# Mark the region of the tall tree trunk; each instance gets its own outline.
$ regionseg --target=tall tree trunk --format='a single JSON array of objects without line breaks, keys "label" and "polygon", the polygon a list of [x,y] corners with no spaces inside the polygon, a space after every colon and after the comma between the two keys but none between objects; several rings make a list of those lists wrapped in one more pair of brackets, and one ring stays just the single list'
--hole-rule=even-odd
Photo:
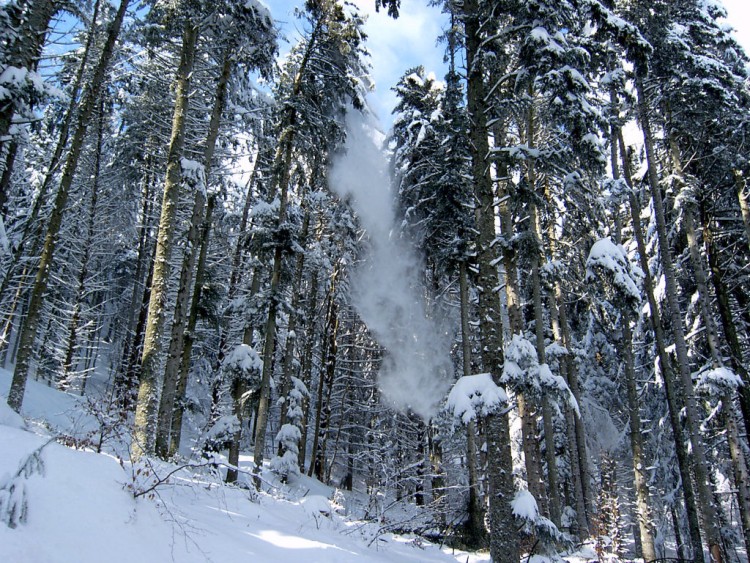
[{"label": "tall tree trunk", "polygon": [[[287,334],[282,366],[282,379],[280,396],[285,402],[281,412],[279,427],[283,426],[287,421],[287,414],[286,403],[291,387],[293,373],[294,351],[297,338],[296,334],[298,317],[297,313],[302,295],[302,285],[305,261],[305,252],[297,252],[292,290],[292,301],[288,315]],[[304,216],[299,241],[301,247],[305,246],[309,232],[310,218],[310,211],[306,210]],[[281,443],[278,448],[281,449]]]},{"label": "tall tree trunk", "polygon": [[[494,199],[488,159],[489,150],[483,65],[480,51],[482,39],[479,3],[475,0],[468,0],[463,3],[461,16],[464,26],[467,69],[467,92],[468,112],[471,123],[470,140],[474,189],[477,202],[477,242],[479,271],[479,310],[483,369],[491,374],[495,382],[499,383],[504,358],[503,351],[500,299],[494,289],[500,285],[498,273],[495,267],[494,242],[496,237]],[[520,555],[511,503],[515,495],[508,414],[495,413],[486,418],[487,432],[490,538],[490,554],[494,562],[518,561]]]},{"label": "tall tree trunk", "polygon": [[152,197],[153,179],[150,169],[144,177],[142,191],[141,216],[141,224],[139,229],[136,265],[132,292],[128,308],[128,316],[125,325],[124,343],[121,358],[115,374],[114,391],[116,401],[124,410],[132,389],[132,382],[128,376],[132,357],[137,357],[136,353],[139,343],[136,337],[140,323],[145,323],[145,316],[141,312],[147,300],[146,295],[150,282],[152,259],[152,254],[149,243],[150,217],[152,206]]},{"label": "tall tree trunk", "polygon": [[[229,450],[228,459],[230,466],[237,467],[239,463],[239,456],[242,431],[244,424],[244,416],[246,409],[246,404],[250,397],[247,391],[245,381],[241,378],[233,382],[232,393],[234,414],[238,421],[238,427],[231,439]],[[260,289],[262,273],[260,266],[254,270],[251,283],[250,296],[253,297],[257,295]],[[254,328],[251,324],[247,324],[243,332],[243,344],[250,346],[253,344]],[[231,483],[237,480],[238,473],[236,469],[230,467],[226,476],[226,482]],[[253,399],[258,400],[256,395]]]},{"label": "tall tree trunk", "polygon": [[[535,327],[536,349],[539,364],[546,364],[543,309],[540,272],[540,267],[542,243],[541,226],[536,207],[532,202],[530,209],[530,222],[536,246],[532,256],[531,271],[531,278]],[[545,456],[547,467],[549,510],[549,516],[555,525],[560,526],[562,509],[560,502],[554,440],[554,426],[552,420],[552,410],[547,392],[543,389],[542,404],[542,412],[544,428]]]},{"label": "tall tree trunk", "polygon": [[714,288],[723,333],[729,347],[731,366],[743,381],[743,385],[738,390],[739,400],[746,433],[750,430],[750,375],[745,365],[742,349],[737,330],[733,312],[731,308],[729,292],[724,281],[724,272],[720,262],[720,256],[715,244],[713,232],[708,216],[704,212],[703,237],[706,246],[706,250],[711,277],[711,281]]},{"label": "tall tree trunk", "polygon": [[745,230],[746,242],[750,249],[750,207],[747,200],[746,181],[742,173],[738,170],[734,170],[733,172],[738,200]]},{"label": "tall tree trunk", "polygon": [[[484,523],[484,512],[480,496],[477,460],[476,426],[473,420],[467,424],[467,464],[469,480],[469,489],[468,516],[466,526],[467,544],[472,547],[479,547],[485,543],[487,535]],[[462,369],[464,377],[471,375],[471,349],[469,319],[468,275],[466,261],[461,261],[459,275],[460,303],[461,331],[462,345]]]},{"label": "tall tree trunk", "polygon": [[322,389],[325,389],[325,396],[319,395],[322,399],[321,403],[318,405],[320,421],[318,425],[318,447],[313,449],[313,462],[314,474],[319,481],[326,483],[325,477],[326,473],[328,443],[332,416],[332,396],[338,359],[338,335],[340,326],[339,311],[333,290],[331,296],[331,305],[328,322],[329,326],[327,332],[328,341],[326,345],[324,360],[324,371],[321,375],[321,381]]},{"label": "tall tree trunk", "polygon": [[[312,365],[316,328],[316,317],[318,285],[318,275],[316,270],[313,275],[310,285],[310,292],[306,306],[305,313],[305,343],[302,354],[300,379],[309,390],[312,377]],[[310,400],[309,395],[304,398],[301,406],[303,413],[301,424],[300,450],[298,459],[300,471],[304,473],[305,467],[307,448],[307,442],[309,423],[309,416]]]},{"label": "tall tree trunk", "polygon": [[684,334],[684,326],[677,295],[677,288],[673,262],[666,225],[666,214],[659,185],[650,119],[642,76],[636,75],[636,87],[638,96],[637,107],[644,139],[647,162],[647,173],[656,222],[659,252],[665,279],[665,290],[678,368],[684,394],[686,427],[692,450],[692,464],[700,507],[710,553],[716,563],[721,563],[722,559],[720,528],[710,488],[704,445],[699,432],[699,416],[694,393],[687,347]]},{"label": "tall tree trunk", "polygon": [[174,456],[179,450],[181,438],[184,408],[184,403],[187,387],[189,371],[201,297],[204,284],[210,234],[216,200],[216,194],[212,194],[208,199],[206,214],[204,218],[200,246],[200,251],[196,268],[195,281],[188,319],[184,335],[184,342],[179,369],[173,414],[172,415],[168,456]]},{"label": "tall tree trunk", "polygon": [[672,363],[667,353],[667,344],[656,298],[654,281],[650,271],[646,246],[641,221],[641,207],[633,190],[631,167],[621,130],[617,130],[617,136],[623,167],[623,174],[629,189],[628,193],[633,232],[637,246],[641,269],[644,273],[644,286],[649,305],[650,318],[665,389],[671,426],[675,443],[675,449],[685,505],[692,548],[696,559],[702,559],[703,552],[696,500],[690,472],[690,463],[680,417],[681,406],[680,405],[679,386],[674,374]]},{"label": "tall tree trunk", "polygon": [[21,408],[40,314],[52,265],[55,248],[69,192],[79,161],[88,127],[104,87],[105,77],[123,21],[130,0],[121,0],[120,6],[108,31],[107,38],[95,70],[84,95],[79,114],[78,124],[72,141],[51,215],[36,277],[32,290],[26,319],[19,335],[19,350],[8,399],[9,406],[18,412]]},{"label": "tall tree trunk", "polygon": [[653,561],[656,557],[652,530],[653,526],[650,507],[650,494],[646,469],[648,465],[645,459],[645,453],[639,407],[639,399],[634,366],[632,331],[630,327],[630,319],[625,316],[621,319],[622,327],[622,337],[624,364],[626,379],[630,437],[636,501],[637,520],[642,557],[646,561]]},{"label": "tall tree trunk", "polygon": [[[281,297],[280,289],[282,261],[286,252],[280,241],[274,248],[269,296],[270,300],[264,335],[263,367],[256,425],[254,456],[254,462],[258,475],[263,464],[270,395],[270,386],[276,342],[276,324],[278,309]],[[297,113],[294,105],[290,104],[285,115],[272,170],[273,175],[269,199],[274,199],[278,191],[279,207],[277,227],[281,228],[286,220],[289,184],[291,173],[292,154],[296,130]],[[318,19],[312,32],[293,84],[291,99],[296,99],[300,94],[303,81],[307,72],[307,66],[315,48],[327,17],[322,15]]]},{"label": "tall tree trunk", "polygon": [[[650,493],[646,471],[649,464],[646,461],[640,414],[640,410],[633,347],[633,339],[630,316],[623,311],[620,319],[622,334],[622,350],[627,392],[627,400],[629,420],[630,440],[634,476],[635,502],[637,525],[637,531],[636,544],[639,549],[637,554],[647,561],[656,560],[656,554],[653,536],[653,523],[651,513]],[[614,180],[620,179],[618,156],[617,129],[613,124],[611,139],[611,164]],[[615,229],[617,244],[620,244],[621,234],[621,221],[619,221],[619,213],[615,213],[618,218]],[[617,108],[617,97],[612,93],[612,100]]]},{"label": "tall tree trunk", "polygon": [[169,454],[170,432],[174,413],[175,399],[180,377],[180,367],[183,355],[186,327],[190,314],[191,289],[195,267],[201,245],[199,239],[203,222],[206,193],[222,115],[226,101],[227,87],[233,65],[233,61],[228,47],[223,56],[222,68],[216,88],[203,158],[205,185],[197,187],[194,197],[194,201],[180,273],[176,301],[174,310],[157,419],[156,436],[156,454],[165,459]]},{"label": "tall tree trunk", "polygon": [[[576,513],[577,535],[582,538],[589,535],[589,525],[587,515],[587,507],[582,478],[584,474],[581,469],[581,464],[586,463],[586,459],[581,460],[580,456],[576,431],[576,415],[571,406],[568,405],[565,410],[566,435],[570,466],[571,479],[573,487],[573,503]],[[555,294],[549,296],[550,303],[549,307],[553,334],[556,342],[565,347],[560,318],[561,314],[560,309],[565,303],[558,303],[557,291],[560,285],[556,283]],[[560,363],[561,374],[570,389],[570,382],[569,363],[565,358],[561,358]],[[569,348],[566,355],[570,355]]]},{"label": "tall tree trunk", "polygon": [[131,456],[134,461],[153,453],[158,402],[158,370],[162,341],[161,334],[167,313],[167,292],[170,273],[170,257],[175,238],[175,220],[180,193],[181,175],[181,162],[189,103],[190,85],[199,29],[189,20],[183,30],[181,54],[176,79],[175,103],[167,162],[167,167],[154,262],[148,313],[142,357],[140,382],[136,407]]},{"label": "tall tree trunk", "polygon": [[[575,413],[571,406],[567,406],[565,414],[567,435],[575,500],[576,517],[580,538],[588,537],[591,531],[591,518],[594,513],[594,502],[588,468],[588,456],[585,441],[585,430],[583,418]],[[556,341],[567,350],[565,357],[560,360],[561,373],[577,404],[581,405],[581,394],[575,362],[572,352],[573,344],[567,319],[566,300],[561,281],[556,279],[549,306],[553,335]],[[550,211],[553,215],[550,219],[548,228],[549,250],[554,260],[557,255],[558,246],[555,229],[554,207],[551,206],[551,193],[547,190],[546,196],[550,203]]]},{"label": "tall tree trunk", "polygon": [[[51,19],[62,8],[62,3],[51,0],[18,0],[13,3],[8,3],[6,13],[8,17],[6,21],[9,26],[4,29],[0,29],[0,35],[4,35],[3,48],[7,65],[30,71],[35,70],[37,61],[41,54],[44,42]],[[9,135],[13,116],[18,108],[16,100],[11,99],[0,105],[0,149],[9,144],[12,140]]]},{"label": "tall tree trunk", "polygon": [[17,140],[13,140],[8,144],[7,151],[5,155],[5,163],[4,168],[0,177],[0,218],[4,222],[7,218],[7,204],[11,181],[16,160],[19,150],[19,146]]},{"label": "tall tree trunk", "polygon": [[[536,407],[532,398],[525,395],[521,390],[516,393],[516,401],[521,422],[521,435],[528,490],[536,499],[542,512],[548,514],[547,497],[543,479],[536,424]],[[511,244],[503,244],[501,249],[505,274],[506,305],[508,311],[509,331],[512,335],[523,334],[523,322],[521,308],[521,294],[519,285],[516,250]],[[498,211],[502,235],[506,241],[512,241],[514,234],[513,219],[509,204],[510,197],[506,190],[506,184],[509,179],[507,160],[501,157],[495,160],[495,166],[498,183],[497,187]],[[496,125],[493,130],[495,146],[505,142],[505,132],[501,127]]]},{"label": "tall tree trunk", "polygon": [[[545,349],[543,308],[541,288],[540,271],[542,254],[542,235],[540,217],[535,203],[531,202],[529,210],[530,214],[529,227],[534,240],[535,247],[531,257],[531,279],[535,327],[536,349],[539,364],[546,364]],[[554,430],[550,403],[546,391],[542,389],[542,415],[544,428],[545,456],[548,471],[547,475],[548,493],[544,503],[549,505],[549,517],[559,527],[561,519],[561,514],[554,441]],[[533,86],[529,85],[528,93],[530,102],[527,115],[526,134],[526,142],[531,149],[536,148],[536,125],[533,99],[534,95]],[[538,189],[535,162],[534,158],[528,158],[526,176],[531,193],[536,193]]]},{"label": "tall tree trunk", "polygon": [[140,380],[142,352],[148,316],[148,303],[150,299],[151,281],[153,277],[154,265],[153,257],[156,250],[155,246],[149,254],[148,270],[145,282],[142,289],[142,296],[137,320],[132,338],[132,342],[123,377],[124,385],[118,398],[121,402],[121,411],[128,414],[136,403],[138,384]]},{"label": "tall tree trunk", "polygon": [[91,254],[91,248],[94,242],[101,159],[103,130],[104,110],[101,101],[97,117],[97,137],[92,178],[90,206],[85,238],[83,245],[83,255],[81,259],[81,268],[78,275],[75,299],[69,327],[65,358],[63,362],[63,373],[61,385],[64,389],[68,387],[75,368],[74,357],[77,343],[82,304],[84,298]]},{"label": "tall tree trunk", "polygon": [[312,457],[308,472],[309,476],[321,474],[321,466],[324,462],[324,454],[321,454],[321,439],[324,435],[325,413],[326,405],[324,399],[326,386],[329,382],[329,375],[332,382],[335,359],[331,357],[330,349],[331,343],[335,344],[335,332],[338,326],[334,293],[334,284],[332,283],[328,293],[327,302],[327,310],[325,327],[322,336],[322,351],[321,355],[326,372],[320,374],[317,396],[315,422],[313,436]]},{"label": "tall tree trunk", "polygon": [[[71,124],[80,101],[79,96],[83,83],[83,74],[88,62],[95,33],[95,25],[98,18],[99,4],[98,0],[94,5],[91,27],[87,36],[81,60],[75,76],[68,106],[62,123],[59,128],[59,133],[57,143],[43,180],[27,218],[18,244],[13,250],[12,259],[0,285],[0,298],[5,295],[14,276],[21,270],[14,299],[6,317],[0,343],[0,350],[4,351],[9,341],[13,326],[15,312],[19,298],[27,294],[26,286],[30,268],[26,256],[37,256],[39,252],[38,245],[44,223],[38,218],[43,206],[48,200],[48,193],[61,161],[68,139]],[[4,213],[4,206],[7,199],[13,164],[18,146],[16,141],[12,141],[8,149],[8,155],[0,184],[0,212]],[[32,62],[35,66],[41,54],[43,44],[41,39],[37,37],[36,53]],[[44,0],[38,4],[51,8],[54,3]],[[26,247],[30,242],[32,248],[27,252]],[[45,31],[50,19],[44,24]],[[3,125],[0,116],[0,130]]]},{"label": "tall tree trunk", "polygon": [[[708,282],[695,227],[694,212],[694,202],[685,201],[682,215],[688,243],[690,258],[698,291],[698,309],[704,325],[707,342],[711,357],[712,367],[716,368],[724,366],[719,347],[717,328],[710,307],[711,297],[708,290]],[[740,445],[738,428],[735,418],[732,398],[728,392],[724,392],[719,399],[722,412],[721,419],[725,427],[737,494],[738,505],[746,548],[750,548],[750,479],[744,453]],[[674,172],[680,184],[684,185],[684,174],[676,141],[670,133],[668,138]]]}]

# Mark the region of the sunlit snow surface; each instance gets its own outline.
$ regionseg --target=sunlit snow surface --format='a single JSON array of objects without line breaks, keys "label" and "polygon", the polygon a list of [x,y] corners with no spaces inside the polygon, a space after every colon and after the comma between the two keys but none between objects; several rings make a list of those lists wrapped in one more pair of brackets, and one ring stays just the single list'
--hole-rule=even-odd
[{"label": "sunlit snow surface", "polygon": [[[479,563],[490,560],[486,554],[471,554],[439,547],[413,538],[380,533],[382,523],[358,522],[344,515],[342,507],[331,505],[334,490],[304,476],[291,485],[275,484],[274,489],[255,498],[249,490],[225,486],[204,468],[181,471],[155,491],[153,498],[133,498],[128,486],[133,482],[130,462],[107,455],[75,450],[51,441],[47,425],[64,434],[84,435],[95,427],[95,422],[81,405],[81,399],[29,380],[24,405],[24,415],[32,419],[25,430],[19,417],[0,401],[0,489],[14,479],[23,460],[41,446],[42,470],[20,479],[26,498],[27,518],[13,530],[0,522],[0,562],[23,563],[179,562],[301,562],[467,562]],[[10,384],[10,373],[0,370],[0,396],[4,401]],[[155,467],[160,476],[175,468],[173,465],[157,463]],[[240,465],[249,468],[253,458],[242,456]],[[51,413],[51,422],[45,422],[44,413]],[[269,471],[265,477],[270,483],[273,478]]]},{"label": "sunlit snow surface", "polygon": [[[264,476],[267,492],[257,496],[247,489],[225,486],[203,467],[180,471],[148,497],[133,498],[130,487],[133,481],[130,463],[115,456],[71,449],[51,439],[50,427],[58,434],[80,437],[90,435],[97,425],[80,398],[29,380],[24,405],[25,423],[4,402],[10,383],[10,373],[0,369],[0,563],[157,563],[254,562],[263,563],[321,563],[448,562],[489,563],[488,553],[469,553],[435,545],[415,536],[384,533],[383,526],[402,516],[387,514],[382,522],[363,522],[355,519],[357,498],[350,493],[341,506],[331,501],[335,490],[303,475],[290,485],[271,483],[273,476],[269,471]],[[2,493],[10,482],[21,483],[27,506],[26,520],[12,529],[2,522]],[[19,467],[30,454],[41,447],[41,467],[27,475],[17,476]],[[155,472],[162,476],[177,466],[154,461]],[[565,557],[571,563],[596,560],[591,550],[588,557]],[[252,457],[242,456],[239,464],[246,469],[252,466]]]}]

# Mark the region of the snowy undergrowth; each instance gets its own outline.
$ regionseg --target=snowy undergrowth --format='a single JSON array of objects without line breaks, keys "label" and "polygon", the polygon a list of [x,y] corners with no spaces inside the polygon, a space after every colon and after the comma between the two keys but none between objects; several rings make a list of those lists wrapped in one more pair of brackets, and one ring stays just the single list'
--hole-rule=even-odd
[{"label": "snowy undergrowth", "polygon": [[[4,400],[9,384],[9,373],[0,373],[0,483],[0,560],[30,563],[125,561],[161,562],[260,561],[350,562],[421,561],[488,561],[486,556],[446,550],[414,537],[384,533],[383,522],[365,522],[353,520],[343,514],[356,503],[317,481],[303,476],[286,485],[277,482],[270,471],[265,474],[266,492],[259,494],[246,488],[224,486],[217,472],[202,462],[178,471],[178,466],[161,462],[145,465],[136,477],[128,461],[115,456],[73,449],[56,442],[55,436],[78,437],[96,434],[97,421],[82,405],[83,399],[29,381],[24,407],[25,421],[10,410]],[[169,479],[144,495],[132,494],[147,491],[155,480],[175,471]],[[242,457],[241,467],[252,467],[252,458]],[[13,528],[9,523],[13,512]]]},{"label": "snowy undergrowth", "polygon": [[[250,488],[224,486],[219,473],[204,460],[182,468],[162,461],[143,464],[137,473],[123,455],[116,456],[117,441],[108,442],[101,455],[90,451],[92,436],[97,436],[99,422],[81,397],[55,390],[29,380],[22,418],[8,408],[4,400],[10,383],[10,373],[0,371],[0,561],[32,563],[167,562],[253,561],[293,562],[489,562],[487,553],[468,553],[432,544],[418,536],[394,534],[399,523],[419,515],[407,513],[412,505],[386,502],[374,510],[365,493],[344,493],[303,475],[284,485],[269,471],[264,472],[264,491],[259,494]],[[240,469],[252,467],[252,457],[241,457]],[[369,510],[371,521],[356,520]],[[565,559],[578,563],[591,559],[575,557]],[[75,444],[79,450],[59,443],[60,437],[67,444]],[[152,489],[154,482],[171,476]]]}]

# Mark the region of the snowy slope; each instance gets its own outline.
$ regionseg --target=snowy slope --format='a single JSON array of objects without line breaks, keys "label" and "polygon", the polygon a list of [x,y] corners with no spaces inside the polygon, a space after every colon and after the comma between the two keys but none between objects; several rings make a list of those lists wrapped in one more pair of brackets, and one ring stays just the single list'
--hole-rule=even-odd
[{"label": "snowy slope", "polygon": [[[455,552],[416,539],[380,533],[380,524],[351,521],[340,513],[344,510],[330,502],[334,490],[304,476],[291,486],[276,484],[270,491],[259,495],[247,489],[226,486],[205,466],[180,470],[151,494],[134,498],[132,491],[146,488],[156,474],[162,477],[177,466],[155,463],[151,474],[134,476],[130,463],[110,455],[77,450],[56,443],[47,427],[72,436],[92,435],[97,421],[87,413],[79,398],[30,381],[24,404],[25,423],[0,400],[0,521],[0,561],[13,563],[158,562],[254,561],[265,562],[376,562],[489,561],[488,555]],[[0,375],[0,396],[5,398],[9,384],[9,374],[3,371]],[[8,507],[25,507],[25,516],[19,519],[20,511]],[[241,464],[249,466],[252,460],[244,457]]]},{"label": "snowy slope", "polygon": [[[421,538],[386,533],[389,524],[403,521],[412,505],[397,507],[383,516],[392,521],[360,522],[346,514],[362,514],[363,495],[338,491],[304,475],[289,484],[280,484],[269,470],[264,473],[264,492],[258,493],[251,487],[227,486],[204,459],[185,467],[153,460],[134,469],[127,458],[127,437],[109,433],[104,441],[103,454],[89,451],[101,442],[101,415],[97,415],[96,399],[62,392],[29,380],[21,418],[5,402],[10,384],[11,374],[0,369],[0,563],[163,563],[244,562],[273,563],[339,563],[434,562],[489,563],[488,553],[470,553],[433,545]],[[574,556],[564,558],[570,563],[596,561],[596,555],[588,546]],[[239,469],[250,469],[253,458],[242,455]],[[548,559],[532,556],[529,563],[547,563]],[[151,490],[156,478],[165,481]],[[76,444],[79,450],[60,444]]]}]

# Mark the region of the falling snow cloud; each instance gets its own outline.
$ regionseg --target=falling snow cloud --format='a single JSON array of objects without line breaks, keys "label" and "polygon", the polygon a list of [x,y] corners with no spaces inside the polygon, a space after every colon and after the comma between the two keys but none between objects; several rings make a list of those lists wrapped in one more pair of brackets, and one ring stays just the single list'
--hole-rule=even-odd
[{"label": "falling snow cloud", "polygon": [[451,364],[447,345],[436,321],[428,316],[425,306],[421,278],[422,263],[414,251],[400,238],[391,236],[395,220],[391,183],[384,154],[375,144],[371,133],[374,128],[357,112],[350,112],[347,124],[346,153],[335,162],[331,171],[331,186],[340,196],[348,198],[368,235],[369,247],[364,264],[353,274],[352,297],[356,308],[373,335],[386,350],[378,380],[385,400],[400,410],[409,410],[427,419],[433,416],[444,399],[450,385]]}]

